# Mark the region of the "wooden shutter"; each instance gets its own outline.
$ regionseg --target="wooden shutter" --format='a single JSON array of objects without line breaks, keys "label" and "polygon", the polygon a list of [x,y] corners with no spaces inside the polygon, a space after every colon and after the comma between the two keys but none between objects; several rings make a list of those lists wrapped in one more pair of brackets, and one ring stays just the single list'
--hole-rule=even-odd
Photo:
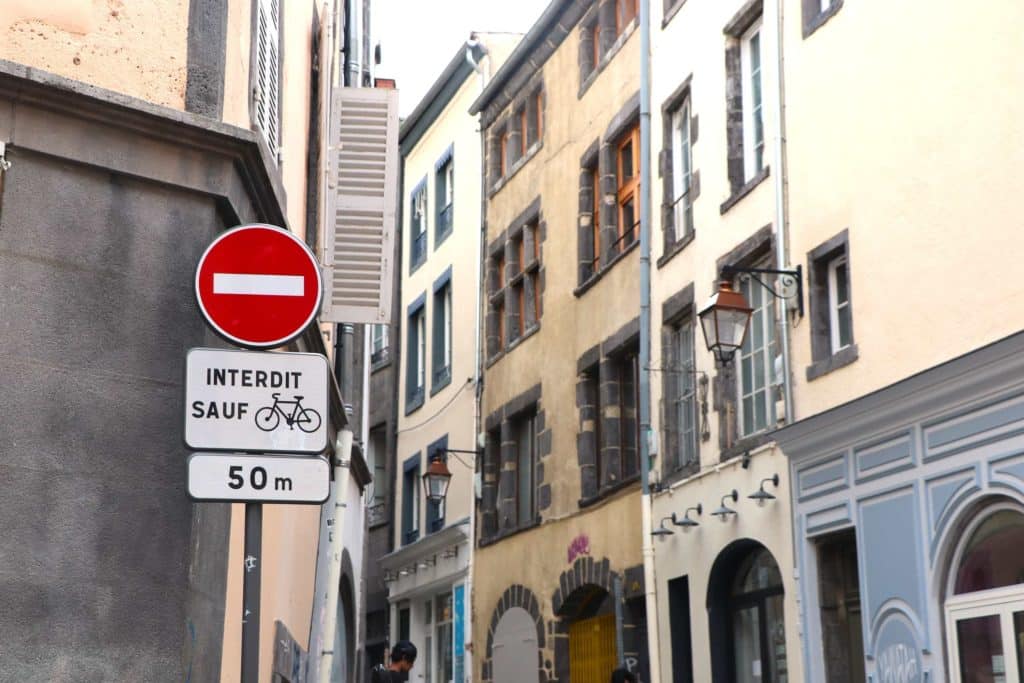
[{"label": "wooden shutter", "polygon": [[398,143],[397,90],[361,88],[339,88],[333,93],[330,117],[329,183],[326,212],[324,265],[325,269],[325,293],[321,322],[389,323],[391,315],[392,282],[397,196]]},{"label": "wooden shutter", "polygon": [[254,95],[255,121],[267,144],[273,158],[277,160],[280,143],[280,52],[279,48],[280,26],[280,13],[279,0],[258,0],[257,4],[255,60],[255,91]]}]

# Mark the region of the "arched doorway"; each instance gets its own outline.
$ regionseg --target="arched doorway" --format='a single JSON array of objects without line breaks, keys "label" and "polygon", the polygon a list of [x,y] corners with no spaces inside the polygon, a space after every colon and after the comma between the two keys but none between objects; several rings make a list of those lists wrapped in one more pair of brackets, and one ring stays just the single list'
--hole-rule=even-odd
[{"label": "arched doorway", "polygon": [[1024,510],[1011,503],[1001,503],[987,508],[975,517],[966,528],[951,565],[945,601],[946,635],[949,646],[949,680],[955,683],[1000,683],[1004,681],[1018,681],[1024,670]]},{"label": "arched doorway", "polygon": [[520,607],[512,607],[503,614],[494,632],[492,649],[493,683],[539,683],[539,668],[535,665],[538,650],[537,629],[534,619],[526,610]]},{"label": "arched doorway", "polygon": [[707,602],[711,640],[713,681],[717,683],[788,683],[787,651],[785,638],[784,595],[782,576],[777,563],[771,554],[763,545],[751,540],[742,540],[732,544],[722,551],[712,567]]},{"label": "arched doorway", "polygon": [[348,683],[354,680],[353,676],[355,631],[354,624],[353,596],[348,576],[343,576],[340,585],[337,606],[335,634],[331,664],[331,674],[330,679],[332,683]]},{"label": "arched doorway", "polygon": [[613,596],[604,588],[593,584],[586,584],[573,591],[564,602],[559,615],[567,628],[569,649],[569,680],[573,683],[603,683],[609,680],[612,672],[618,665],[619,659],[617,639],[615,605]]}]

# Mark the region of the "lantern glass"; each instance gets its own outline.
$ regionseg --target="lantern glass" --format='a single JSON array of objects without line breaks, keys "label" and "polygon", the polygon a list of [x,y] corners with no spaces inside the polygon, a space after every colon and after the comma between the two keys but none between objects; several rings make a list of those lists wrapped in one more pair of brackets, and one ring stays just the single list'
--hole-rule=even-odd
[{"label": "lantern glass", "polygon": [[452,476],[447,466],[441,458],[435,457],[431,462],[426,472],[422,478],[426,497],[429,502],[439,504],[445,500],[451,477]]},{"label": "lantern glass", "polygon": [[719,291],[714,294],[698,315],[700,320],[707,347],[722,363],[729,362],[736,351],[742,346],[752,312],[741,292],[734,292],[729,281],[723,281],[720,285]]}]

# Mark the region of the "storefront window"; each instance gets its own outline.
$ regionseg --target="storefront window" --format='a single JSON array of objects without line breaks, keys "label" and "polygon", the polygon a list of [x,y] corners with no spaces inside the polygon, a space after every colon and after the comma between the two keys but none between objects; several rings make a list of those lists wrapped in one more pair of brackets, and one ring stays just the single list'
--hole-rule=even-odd
[{"label": "storefront window", "polygon": [[782,578],[777,564],[767,549],[761,548],[752,552],[740,563],[730,601],[734,663],[733,680],[737,683],[788,683],[786,652]]},{"label": "storefront window", "polygon": [[1016,509],[1005,506],[982,516],[968,532],[966,542],[958,554],[959,562],[954,568],[952,594],[945,602],[947,635],[950,639],[949,664],[950,680],[954,683],[1006,683],[1020,680],[1024,670],[1024,537],[1024,516]]}]

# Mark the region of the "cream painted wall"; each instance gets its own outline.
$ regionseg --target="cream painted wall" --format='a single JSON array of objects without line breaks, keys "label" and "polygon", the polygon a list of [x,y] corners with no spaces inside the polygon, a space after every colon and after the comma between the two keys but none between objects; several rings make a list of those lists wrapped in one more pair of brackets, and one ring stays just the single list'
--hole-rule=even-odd
[{"label": "cream painted wall", "polygon": [[[1024,103],[1015,84],[1024,83],[1024,66],[1018,56],[1024,5],[1011,1],[968,4],[913,1],[880,5],[847,2],[836,16],[804,41],[795,20],[787,27],[787,117],[793,262],[807,265],[806,252],[848,227],[854,338],[860,355],[853,364],[807,383],[805,369],[810,362],[808,324],[796,330],[793,347],[798,419],[810,416],[1013,333],[1024,328],[1024,282],[1014,276],[1022,257],[1020,196],[1024,186],[1018,170],[1024,167]],[[786,13],[798,17],[799,1],[787,1]]]},{"label": "cream painted wall", "polygon": [[144,2],[119,0],[4,0],[0,5],[0,59],[6,59],[179,110],[184,110],[187,57],[188,0],[148,0]]},{"label": "cream painted wall", "polygon": [[[656,160],[663,145],[663,104],[690,77],[691,113],[697,120],[698,138],[692,146],[693,171],[699,172],[700,193],[693,204],[695,239],[663,265],[652,269],[652,366],[662,368],[662,302],[692,284],[697,310],[713,292],[717,278],[716,261],[774,219],[774,185],[779,174],[773,167],[773,111],[770,98],[777,90],[771,26],[762,26],[762,90],[764,94],[765,162],[771,174],[723,215],[720,206],[731,194],[727,168],[725,27],[745,3],[740,0],[719,3],[685,3],[663,29],[659,10],[652,12],[652,159]],[[671,626],[669,622],[668,581],[681,576],[689,576],[694,681],[711,681],[710,651],[719,646],[709,640],[706,600],[711,568],[719,553],[734,540],[752,538],[771,550],[784,579],[788,680],[797,683],[803,680],[790,517],[788,463],[781,452],[771,447],[753,452],[749,470],[741,468],[739,459],[720,465],[719,416],[714,407],[716,388],[708,390],[708,424],[710,439],[699,443],[700,472],[652,499],[652,519],[656,528],[660,520],[701,502],[705,511],[699,528],[654,541],[662,681],[672,679]],[[651,372],[652,419],[662,445],[651,477],[661,479],[665,455],[661,405],[664,372]],[[655,167],[652,188],[652,261],[663,255],[661,205],[664,199],[661,179]],[[782,481],[779,489],[767,488],[778,498],[761,508],[745,497],[757,489],[761,479],[778,473]],[[698,327],[694,333],[696,369],[714,379],[717,372]],[[738,503],[729,505],[740,512],[725,524],[709,514],[733,488],[741,495]]]},{"label": "cream painted wall", "polygon": [[576,455],[576,435],[579,427],[576,407],[576,359],[639,315],[639,250],[634,250],[604,274],[599,282],[578,298],[573,293],[578,284],[577,232],[580,160],[586,149],[603,135],[613,118],[639,90],[639,32],[634,30],[616,56],[590,86],[583,98],[578,100],[578,29],[574,27],[542,68],[545,92],[544,130],[541,149],[487,202],[487,240],[491,243],[535,199],[540,196],[542,221],[547,225],[541,252],[546,284],[542,297],[540,329],[487,369],[483,411],[486,416],[512,398],[541,382],[546,424],[553,434],[552,456],[545,461],[544,483],[552,485],[552,505],[542,516],[554,518],[579,512],[580,478]]},{"label": "cream painted wall", "polygon": [[[711,642],[706,607],[712,565],[721,551],[737,539],[755,539],[769,550],[778,564],[783,580],[788,679],[792,683],[803,681],[797,586],[794,580],[789,481],[786,476],[788,461],[781,451],[772,446],[753,456],[750,468],[744,470],[736,460],[718,470],[708,470],[700,477],[668,491],[656,499],[652,515],[655,523],[674,512],[681,516],[686,508],[701,503],[704,509],[702,517],[690,516],[700,522],[700,526],[686,531],[666,523],[676,531],[674,535],[655,539],[655,547],[658,605],[658,629],[661,636],[661,680],[672,680],[672,660],[670,610],[668,600],[668,581],[681,576],[689,577],[690,619],[694,681],[712,681],[710,653],[723,644]],[[746,496],[758,489],[759,481],[778,473],[782,480],[777,490],[769,484],[765,489],[777,496],[760,507]],[[709,514],[720,505],[722,496],[735,489],[740,493],[738,503],[726,502],[739,513],[723,522]]]},{"label": "cream painted wall", "polygon": [[228,19],[225,64],[225,84],[223,118],[224,122],[247,129],[251,127],[251,117],[250,113],[251,93],[249,82],[249,67],[252,45],[252,0],[231,0],[228,4]]},{"label": "cream painted wall", "polygon": [[[401,293],[400,308],[403,324],[400,342],[399,409],[397,448],[398,473],[395,484],[394,526],[397,547],[401,546],[403,485],[402,463],[417,452],[421,453],[421,475],[427,468],[426,446],[447,434],[449,449],[470,450],[477,448],[474,409],[475,388],[472,383],[476,360],[476,309],[479,286],[480,185],[481,149],[477,119],[467,112],[481,89],[479,77],[471,74],[435,121],[404,160]],[[431,396],[434,306],[433,284],[450,266],[452,270],[452,383]],[[425,398],[423,407],[405,416],[405,383],[408,370],[408,328],[406,314],[410,303],[426,292],[426,347]],[[457,453],[447,459],[452,476],[445,505],[446,524],[473,514],[474,455]],[[436,179],[435,163],[452,144],[455,182],[453,230],[440,246],[435,246]],[[428,215],[427,259],[415,272],[409,274],[411,191],[422,179],[427,178]],[[517,40],[515,36],[482,34],[479,38],[491,53],[485,64],[493,73]],[[425,535],[426,505],[419,494],[420,538]]]}]

